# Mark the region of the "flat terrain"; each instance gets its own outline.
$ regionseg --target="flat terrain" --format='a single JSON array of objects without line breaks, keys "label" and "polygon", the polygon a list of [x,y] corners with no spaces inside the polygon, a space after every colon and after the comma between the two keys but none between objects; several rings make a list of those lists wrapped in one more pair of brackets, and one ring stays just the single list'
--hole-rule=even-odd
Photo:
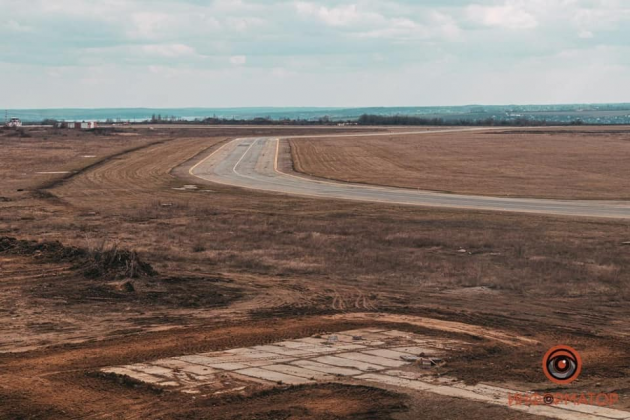
[{"label": "flat terrain", "polygon": [[480,133],[449,133],[413,136],[293,139],[290,143],[296,171],[318,177],[353,182],[465,194],[501,196],[571,199],[630,199],[628,159],[630,155],[630,127],[561,127],[521,130],[516,128]]},{"label": "flat terrain", "polygon": [[[190,169],[190,174],[210,182],[253,190],[327,199],[336,199],[388,204],[401,204],[410,206],[433,207],[444,209],[462,209],[476,211],[485,210],[501,212],[527,213],[574,217],[611,218],[630,220],[630,201],[582,200],[563,200],[482,196],[441,193],[395,187],[387,187],[327,180],[327,181],[291,174],[292,160],[283,153],[285,148],[280,139],[271,137],[234,139],[223,145]],[[462,128],[453,131],[463,131],[470,132],[480,129]],[[384,134],[370,134],[370,136],[390,136],[389,132]],[[420,133],[405,133],[415,135]]]},{"label": "flat terrain", "polygon": [[[0,236],[38,242],[15,243],[6,238],[0,244],[0,332],[0,418],[9,418],[279,418],[455,418],[535,418],[531,415],[495,406],[418,391],[341,383],[263,389],[250,383],[233,385],[233,393],[192,395],[167,391],[102,373],[102,368],[149,362],[159,359],[261,345],[323,333],[380,327],[475,343],[474,347],[452,353],[438,373],[474,384],[480,381],[520,389],[552,389],[539,368],[541,357],[548,348],[563,342],[579,349],[587,363],[574,391],[615,391],[621,394],[620,410],[630,406],[628,278],[630,231],[626,222],[418,208],[284,196],[207,183],[188,174],[189,169],[231,138],[275,135],[274,128],[188,130],[181,128],[103,133],[35,132],[24,138],[0,132],[2,183],[0,187]],[[322,133],[298,128],[290,135]],[[69,171],[77,173],[39,175],[34,172]],[[99,155],[95,160],[81,161],[78,156]]]}]

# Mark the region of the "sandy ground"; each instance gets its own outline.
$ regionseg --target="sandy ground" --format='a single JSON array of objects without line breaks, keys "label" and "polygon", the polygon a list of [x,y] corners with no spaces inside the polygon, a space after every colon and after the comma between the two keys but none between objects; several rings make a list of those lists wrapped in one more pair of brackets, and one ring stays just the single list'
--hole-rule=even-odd
[{"label": "sandy ground", "polygon": [[[162,358],[264,344],[316,334],[378,325],[450,339],[475,340],[475,348],[451,355],[443,372],[473,384],[480,381],[542,391],[551,387],[539,368],[542,355],[550,346],[565,342],[579,349],[587,364],[574,390],[617,391],[622,398],[619,408],[630,407],[630,389],[627,348],[630,344],[627,299],[628,225],[620,222],[431,210],[297,198],[237,190],[187,177],[188,169],[229,138],[251,135],[273,135],[273,128],[255,131],[136,131],[137,142],[120,143],[120,132],[98,137],[101,159],[82,170],[74,156],[87,154],[91,134],[72,142],[59,133],[33,133],[26,148],[18,137],[1,136],[3,183],[0,187],[0,236],[61,242],[97,254],[112,247],[134,250],[159,273],[135,278],[118,275],[85,276],[85,260],[56,257],[59,248],[0,252],[1,292],[0,418],[374,418],[411,419],[423,414],[427,418],[532,418],[528,415],[495,407],[426,393],[331,384],[257,391],[218,396],[193,396],[165,391],[99,373],[103,367],[145,362]],[[33,171],[54,172],[61,167],[78,173],[50,175],[45,179],[20,175],[18,161],[27,156]],[[380,321],[359,314],[382,314]],[[409,317],[424,317],[418,325]]]},{"label": "sandy ground", "polygon": [[501,196],[573,199],[630,199],[630,187],[626,181],[629,175],[627,161],[630,154],[630,127],[572,127],[522,130],[513,128],[485,133],[450,133],[414,136],[370,137],[359,138],[299,139],[291,140],[292,154],[297,171],[319,177],[345,181],[456,193]]}]

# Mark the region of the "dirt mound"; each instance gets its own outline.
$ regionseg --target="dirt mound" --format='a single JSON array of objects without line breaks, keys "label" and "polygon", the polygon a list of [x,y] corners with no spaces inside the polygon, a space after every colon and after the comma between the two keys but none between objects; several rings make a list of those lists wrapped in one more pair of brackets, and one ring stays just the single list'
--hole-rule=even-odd
[{"label": "dirt mound", "polygon": [[136,252],[113,247],[108,249],[102,248],[94,250],[88,250],[81,248],[65,246],[58,241],[48,242],[42,242],[16,239],[11,237],[0,237],[0,253],[30,256],[49,262],[70,262],[74,264],[74,268],[81,270],[84,276],[88,278],[135,278],[153,276],[157,274],[151,265],[140,260]]}]

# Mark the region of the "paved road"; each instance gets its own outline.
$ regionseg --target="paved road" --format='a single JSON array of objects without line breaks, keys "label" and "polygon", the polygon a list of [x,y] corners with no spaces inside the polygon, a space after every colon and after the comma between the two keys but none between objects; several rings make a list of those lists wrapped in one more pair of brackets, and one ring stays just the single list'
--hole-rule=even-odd
[{"label": "paved road", "polygon": [[[244,188],[303,196],[434,207],[528,213],[568,216],[578,216],[604,218],[630,219],[630,202],[619,201],[561,200],[512,198],[459,195],[390,187],[382,187],[311,179],[281,172],[277,167],[279,138],[238,138],[226,144],[190,169],[191,174],[209,181]],[[397,135],[431,133],[427,131],[399,133]],[[438,130],[442,132],[457,131],[472,131],[476,129],[459,129],[455,130]],[[336,135],[334,137],[363,136],[367,134]],[[392,135],[392,133],[378,133],[373,135]]]}]

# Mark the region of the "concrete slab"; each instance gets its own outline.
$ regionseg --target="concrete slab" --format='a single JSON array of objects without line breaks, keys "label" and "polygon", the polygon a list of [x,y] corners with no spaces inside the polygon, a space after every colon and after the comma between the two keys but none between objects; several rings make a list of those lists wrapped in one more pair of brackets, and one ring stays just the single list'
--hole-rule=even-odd
[{"label": "concrete slab", "polygon": [[147,364],[136,364],[134,365],[128,365],[127,368],[143,373],[152,375],[161,376],[168,378],[173,378],[173,371],[172,369],[159,366],[155,366]]},{"label": "concrete slab", "polygon": [[329,337],[336,336],[337,338],[340,343],[354,343],[355,341],[352,335],[347,335],[339,333],[340,334],[333,334],[321,336],[326,340],[330,339],[329,338]]},{"label": "concrete slab", "polygon": [[159,384],[165,381],[165,378],[155,376],[135,371],[130,369],[122,368],[107,368],[102,371],[108,373],[113,373],[119,375],[125,375],[137,380],[147,383],[152,384]]},{"label": "concrete slab", "polygon": [[[201,354],[191,356],[197,356],[206,358],[212,361],[212,363],[237,363],[243,360],[250,360],[252,359],[247,359],[239,355],[230,354],[228,355],[222,354],[220,355],[205,353]],[[188,356],[181,356],[180,359]]]},{"label": "concrete slab", "polygon": [[293,340],[295,342],[300,342],[308,344],[323,345],[325,345],[326,341],[325,339],[319,338],[309,337],[305,337],[307,338],[304,338]]},{"label": "concrete slab", "polygon": [[331,347],[339,351],[356,350],[365,349],[367,345],[359,344],[351,344],[341,343],[341,344],[333,346]]},{"label": "concrete slab", "polygon": [[306,347],[311,347],[313,343],[306,343],[299,341],[284,341],[280,342],[274,343],[275,346],[280,346],[292,349],[302,349]]},{"label": "concrete slab", "polygon": [[364,371],[379,371],[387,368],[384,366],[378,365],[371,363],[339,357],[337,355],[333,356],[324,356],[314,359],[314,361],[334,366],[343,367],[347,367]]},{"label": "concrete slab", "polygon": [[277,354],[263,351],[253,348],[241,348],[237,349],[229,350],[226,352],[242,357],[254,359],[272,359],[281,357]]},{"label": "concrete slab", "polygon": [[287,374],[304,378],[312,380],[318,380],[320,381],[329,380],[327,381],[334,380],[334,376],[320,372],[308,369],[308,368],[288,364],[281,364],[277,365],[271,365],[264,367],[264,369]]},{"label": "concrete slab", "polygon": [[[199,355],[187,355],[185,356],[180,356],[176,358],[178,360],[199,365],[206,366],[210,366],[212,364],[217,364],[222,362],[222,360],[220,361],[215,358],[208,357]],[[226,363],[229,361],[225,361]]]},{"label": "concrete slab", "polygon": [[377,349],[375,350],[369,350],[361,351],[361,353],[376,356],[393,360],[398,361],[403,361],[402,357],[409,356],[413,356],[413,354],[387,349]]},{"label": "concrete slab", "polygon": [[236,373],[247,376],[272,382],[285,384],[292,385],[299,385],[304,384],[313,383],[314,381],[296,376],[290,375],[284,373],[276,372],[259,368],[249,368],[247,369],[239,370],[234,373]]},{"label": "concrete slab", "polygon": [[371,332],[361,331],[359,332],[354,332],[352,333],[348,332],[338,333],[341,335],[346,335],[351,337],[356,336],[360,336],[365,339],[370,340],[382,340],[391,337],[386,335],[381,332]]},{"label": "concrete slab", "polygon": [[172,358],[167,358],[169,359],[161,359],[151,362],[152,365],[161,366],[173,369],[173,370],[187,368],[185,367],[191,366],[191,364],[187,362],[180,360]]},{"label": "concrete slab", "polygon": [[207,377],[217,372],[218,371],[210,367],[200,365],[192,364],[187,364],[186,366],[175,369],[175,372],[183,372],[191,374],[196,375]]},{"label": "concrete slab", "polygon": [[401,359],[399,360],[394,360],[387,358],[356,352],[349,353],[342,353],[335,355],[339,357],[356,361],[363,362],[380,366],[385,367],[394,368],[403,366],[409,364]]},{"label": "concrete slab", "polygon": [[275,345],[286,347],[290,349],[295,349],[312,353],[318,354],[335,353],[337,350],[331,346],[326,346],[321,343],[316,343],[318,344],[299,342],[288,341],[284,342],[276,343]]},{"label": "concrete slab", "polygon": [[251,366],[246,365],[241,363],[218,363],[216,364],[209,364],[208,366],[212,368],[217,370],[228,371],[234,371],[251,367]]},{"label": "concrete slab", "polygon": [[[344,343],[350,341],[354,344],[357,344],[372,347],[381,346],[385,345],[387,341],[394,339],[395,338],[378,333],[368,333],[352,334],[348,335],[344,333],[339,333],[338,335],[339,341],[342,341]],[[363,340],[354,340],[353,337],[356,336],[360,336]]]},{"label": "concrete slab", "polygon": [[360,370],[350,368],[346,368],[334,366],[327,364],[317,362],[313,360],[300,360],[293,362],[290,364],[305,368],[311,370],[336,376],[354,376],[359,375],[365,373]]},{"label": "concrete slab", "polygon": [[437,349],[431,347],[409,346],[403,347],[395,347],[390,350],[412,354],[410,355],[418,356],[424,353],[427,357],[432,355],[439,356],[444,354],[443,350]]},{"label": "concrete slab", "polygon": [[265,345],[263,346],[257,346],[253,348],[255,349],[267,352],[285,356],[295,356],[293,357],[302,356],[308,356],[315,355],[316,353],[309,351],[305,349],[304,350],[300,349],[293,349],[281,346],[273,345]]},{"label": "concrete slab", "polygon": [[231,370],[242,369],[248,367],[258,367],[273,364],[290,362],[297,359],[290,357],[285,357],[275,354],[267,353],[263,359],[262,354],[258,353],[250,353],[246,354],[242,354],[225,357],[210,357],[198,355],[181,356],[176,359],[216,369],[225,370]]},{"label": "concrete slab", "polygon": [[[311,337],[246,348],[161,359],[146,363],[107,368],[102,371],[128,376],[143,382],[159,386],[178,388],[181,392],[198,393],[202,386],[210,386],[217,390],[215,394],[229,392],[218,378],[227,372],[240,385],[244,380],[271,386],[278,383],[290,385],[308,384],[317,381],[332,381],[341,376],[378,384],[418,390],[490,404],[507,406],[509,393],[519,392],[491,385],[479,384],[471,386],[452,378],[431,376],[431,369],[396,369],[411,364],[401,356],[440,356],[452,349],[466,347],[468,343],[452,340],[443,340],[395,330],[358,329],[336,333],[337,339],[327,343],[328,335],[319,338]],[[543,416],[571,420],[611,419],[615,420],[630,419],[630,413],[610,408],[584,405],[513,407],[509,408]],[[352,335],[361,336],[364,340],[354,340]]]}]

